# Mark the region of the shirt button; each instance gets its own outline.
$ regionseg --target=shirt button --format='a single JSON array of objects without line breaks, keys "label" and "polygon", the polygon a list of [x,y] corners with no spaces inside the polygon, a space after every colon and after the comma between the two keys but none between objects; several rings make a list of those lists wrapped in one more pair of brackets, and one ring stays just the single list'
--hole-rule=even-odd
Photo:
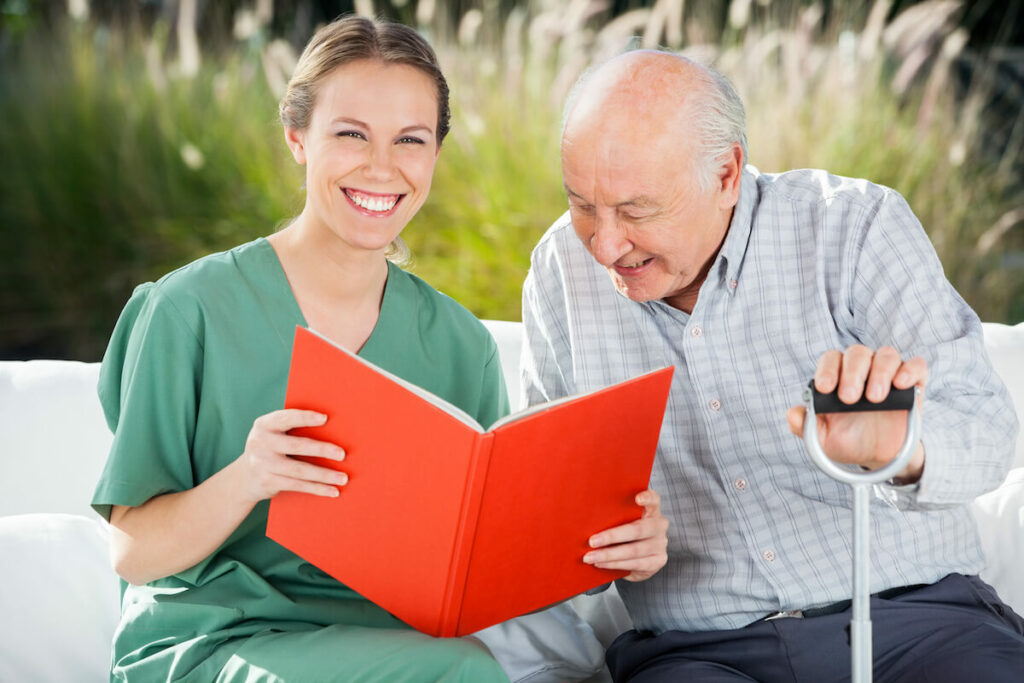
[{"label": "shirt button", "polygon": [[775,551],[771,549],[763,550],[762,556],[764,560],[768,562],[772,562],[776,559],[776,555]]},{"label": "shirt button", "polygon": [[735,279],[731,279],[728,284],[728,286],[732,289],[736,289],[738,285],[738,281]]},{"label": "shirt button", "polygon": [[710,400],[708,404],[712,411],[719,411],[722,405],[720,400],[716,398]]},{"label": "shirt button", "polygon": [[702,336],[702,328],[699,326],[695,326],[691,328],[691,335],[696,338]]},{"label": "shirt button", "polygon": [[746,480],[742,478],[734,480],[734,488],[737,490],[742,491],[746,489],[748,485]]}]

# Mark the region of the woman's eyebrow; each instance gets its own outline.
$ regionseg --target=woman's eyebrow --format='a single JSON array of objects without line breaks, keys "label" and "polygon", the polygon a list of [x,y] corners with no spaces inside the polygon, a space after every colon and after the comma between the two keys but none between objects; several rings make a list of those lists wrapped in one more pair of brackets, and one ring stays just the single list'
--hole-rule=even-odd
[{"label": "woman's eyebrow", "polygon": [[343,123],[360,127],[365,129],[369,129],[369,126],[364,122],[357,119],[346,117],[338,117],[331,120],[331,124]]},{"label": "woman's eyebrow", "polygon": [[[341,123],[355,126],[367,130],[372,129],[368,124],[360,120],[348,117],[338,117],[329,122],[333,125]],[[399,131],[399,135],[404,135],[411,132],[422,131],[431,135],[434,133],[433,128],[425,124],[415,124],[404,127]]]},{"label": "woman's eyebrow", "polygon": [[398,134],[403,135],[414,132],[421,131],[431,135],[435,134],[433,128],[427,125],[423,124],[416,124],[414,125],[408,126],[400,130]]}]

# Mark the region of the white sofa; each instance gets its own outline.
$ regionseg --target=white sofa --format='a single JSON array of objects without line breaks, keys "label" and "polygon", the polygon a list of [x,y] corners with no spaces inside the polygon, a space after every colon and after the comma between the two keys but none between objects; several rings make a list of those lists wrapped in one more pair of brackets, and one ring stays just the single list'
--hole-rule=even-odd
[{"label": "white sofa", "polygon": [[[0,361],[0,597],[0,681],[101,681],[107,678],[109,645],[118,615],[118,581],[107,560],[105,525],[88,505],[111,440],[95,392],[99,364],[40,360],[23,362]],[[976,500],[974,508],[990,564],[983,575],[1018,612],[1024,613],[1024,459],[1024,441],[1018,441],[1013,470],[1000,488]],[[1024,325],[985,324],[986,346],[997,370],[1009,388],[1024,423]],[[628,617],[614,590],[598,596],[575,598],[572,603],[605,646],[628,625]],[[518,396],[519,323],[488,321],[487,325],[498,341],[511,397]],[[593,680],[604,680],[608,674],[602,671]]]}]

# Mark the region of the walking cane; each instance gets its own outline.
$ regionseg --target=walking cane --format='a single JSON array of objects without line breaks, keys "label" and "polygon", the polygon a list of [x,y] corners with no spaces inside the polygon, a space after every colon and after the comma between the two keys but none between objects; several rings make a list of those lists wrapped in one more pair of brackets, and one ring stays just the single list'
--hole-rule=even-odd
[{"label": "walking cane", "polygon": [[[888,397],[881,403],[872,403],[863,398],[856,404],[842,404],[836,393],[822,394],[815,390],[813,378],[803,395],[807,410],[805,418],[803,437],[807,451],[815,465],[831,478],[850,485],[853,490],[853,583],[852,616],[850,631],[851,645],[851,683],[872,683],[873,665],[869,578],[870,564],[870,497],[872,485],[889,480],[903,470],[911,458],[920,436],[921,426],[917,397],[920,389],[891,390]],[[853,471],[832,461],[823,451],[818,440],[816,413],[860,412],[876,410],[908,410],[906,437],[896,457],[886,467],[873,471]]]}]

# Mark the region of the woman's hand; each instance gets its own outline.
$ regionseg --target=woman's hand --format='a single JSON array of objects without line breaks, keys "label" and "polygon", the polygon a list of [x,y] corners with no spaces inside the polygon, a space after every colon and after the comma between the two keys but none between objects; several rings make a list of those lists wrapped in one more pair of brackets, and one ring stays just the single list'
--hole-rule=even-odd
[{"label": "woman's hand", "polygon": [[248,435],[244,451],[236,462],[242,479],[243,493],[255,502],[270,498],[282,491],[297,491],[328,497],[339,496],[338,486],[346,485],[348,478],[346,474],[327,467],[306,462],[289,456],[309,456],[339,461],[344,459],[345,453],[341,448],[328,442],[287,434],[291,429],[323,425],[328,418],[321,413],[306,410],[286,409],[266,414],[256,419]]},{"label": "woman's hand", "polygon": [[289,435],[290,429],[322,425],[327,417],[317,412],[289,409],[269,413],[256,419],[248,436],[244,452],[230,464],[192,489],[159,495],[136,507],[113,506],[110,517],[111,531],[110,545],[113,565],[119,575],[132,584],[140,585],[187,569],[210,555],[230,536],[258,502],[285,490],[306,492],[324,496],[338,496],[338,487],[347,483],[347,475],[330,468],[312,464],[288,456],[310,456],[342,461],[344,451],[335,445],[314,439]]},{"label": "woman's hand", "polygon": [[669,522],[660,511],[660,496],[654,491],[649,489],[636,495],[636,503],[643,507],[643,514],[640,520],[603,531],[592,536],[589,540],[590,547],[596,549],[584,555],[584,562],[605,569],[622,570],[630,572],[624,579],[631,581],[646,580],[659,571],[667,562],[667,533]]}]

